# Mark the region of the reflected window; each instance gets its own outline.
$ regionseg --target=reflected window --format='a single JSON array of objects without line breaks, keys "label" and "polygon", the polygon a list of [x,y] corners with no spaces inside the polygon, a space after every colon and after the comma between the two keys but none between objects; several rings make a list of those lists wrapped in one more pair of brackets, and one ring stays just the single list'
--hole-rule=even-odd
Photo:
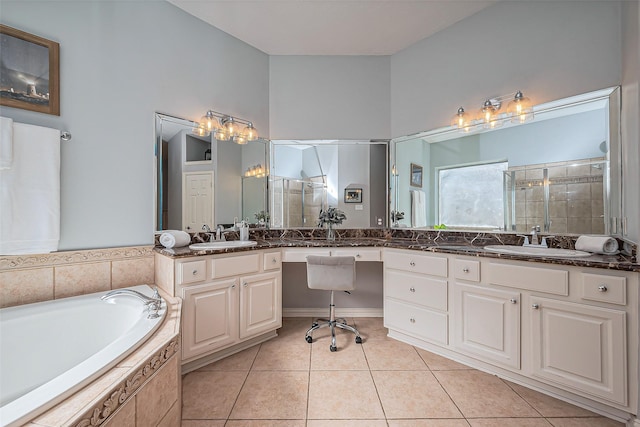
[{"label": "reflected window", "polygon": [[438,169],[438,200],[439,224],[444,224],[448,227],[465,228],[480,228],[501,229],[504,224],[504,213],[503,174],[508,168],[508,162],[494,162],[482,164],[466,165]]}]

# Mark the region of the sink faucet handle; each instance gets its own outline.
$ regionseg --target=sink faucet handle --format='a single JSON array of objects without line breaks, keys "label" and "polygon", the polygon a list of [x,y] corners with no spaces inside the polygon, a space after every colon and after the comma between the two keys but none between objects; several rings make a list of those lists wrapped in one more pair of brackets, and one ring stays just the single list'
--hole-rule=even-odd
[{"label": "sink faucet handle", "polygon": [[157,299],[159,300],[161,297],[159,293],[158,288],[157,286],[153,286],[153,291],[152,298]]},{"label": "sink faucet handle", "polygon": [[529,241],[529,237],[526,235],[516,235],[519,237],[523,237],[524,239],[523,246],[528,246],[530,244]]},{"label": "sink faucet handle", "polygon": [[552,239],[556,237],[556,236],[551,235],[547,235],[547,236],[542,237],[541,241],[540,246],[544,247],[548,247],[548,244],[547,239]]}]

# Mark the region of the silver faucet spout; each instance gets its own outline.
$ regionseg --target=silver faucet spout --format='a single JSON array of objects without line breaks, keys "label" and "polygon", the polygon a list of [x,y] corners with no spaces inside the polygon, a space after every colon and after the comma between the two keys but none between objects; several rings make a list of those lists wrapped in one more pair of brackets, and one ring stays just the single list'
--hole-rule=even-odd
[{"label": "silver faucet spout", "polygon": [[532,229],[531,245],[539,245],[539,241],[538,234],[540,230],[540,227],[538,226],[533,226]]},{"label": "silver faucet spout", "polygon": [[119,289],[111,291],[101,297],[102,300],[107,300],[117,296],[127,295],[128,296],[132,296],[142,301],[147,307],[148,313],[149,313],[148,317],[150,319],[159,317],[158,312],[162,304],[162,300],[158,292],[157,287],[155,287],[153,296],[150,297],[142,293],[135,290],[129,289]]}]

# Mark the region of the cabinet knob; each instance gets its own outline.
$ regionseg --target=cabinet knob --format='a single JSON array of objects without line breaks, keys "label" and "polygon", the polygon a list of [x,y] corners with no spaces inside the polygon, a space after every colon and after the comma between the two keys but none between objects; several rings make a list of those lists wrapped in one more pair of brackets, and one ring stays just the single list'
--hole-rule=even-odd
[{"label": "cabinet knob", "polygon": [[361,256],[358,252],[355,256],[356,258],[360,258]]},{"label": "cabinet knob", "polygon": [[277,262],[277,261],[274,257],[272,260],[272,264],[278,263]]},{"label": "cabinet knob", "polygon": [[410,287],[410,289],[408,289],[412,292],[415,292],[415,288],[414,287]]},{"label": "cabinet knob", "polygon": [[410,266],[414,267],[412,266],[415,266],[415,262],[414,261],[410,261],[409,265],[410,263]]},{"label": "cabinet knob", "polygon": [[415,318],[411,318],[409,319],[411,323],[415,323]]},{"label": "cabinet knob", "polygon": [[230,287],[233,289],[235,289],[236,286],[235,283]]},{"label": "cabinet knob", "polygon": [[193,270],[192,274],[195,276],[196,274],[197,276],[198,271],[199,270]]},{"label": "cabinet knob", "polygon": [[245,281],[243,284],[243,287],[247,287],[247,283]]},{"label": "cabinet knob", "polygon": [[511,298],[510,301],[512,304],[516,304],[517,303],[517,299],[515,298]]},{"label": "cabinet knob", "polygon": [[532,303],[532,308],[537,310],[538,309],[540,308],[539,304],[535,303],[533,305]]},{"label": "cabinet knob", "polygon": [[607,292],[608,288],[607,289],[606,285],[601,285],[598,287],[598,291],[603,292]]},{"label": "cabinet knob", "polygon": [[465,273],[468,273],[469,272],[469,268],[468,267],[464,267],[462,271]]}]

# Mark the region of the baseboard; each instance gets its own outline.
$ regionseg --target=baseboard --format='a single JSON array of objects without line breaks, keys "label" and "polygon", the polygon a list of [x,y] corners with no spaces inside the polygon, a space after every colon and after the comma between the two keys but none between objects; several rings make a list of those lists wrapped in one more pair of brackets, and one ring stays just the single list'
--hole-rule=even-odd
[{"label": "baseboard", "polygon": [[[383,317],[383,308],[336,308],[336,317]],[[283,317],[328,317],[328,308],[283,308]]]}]

